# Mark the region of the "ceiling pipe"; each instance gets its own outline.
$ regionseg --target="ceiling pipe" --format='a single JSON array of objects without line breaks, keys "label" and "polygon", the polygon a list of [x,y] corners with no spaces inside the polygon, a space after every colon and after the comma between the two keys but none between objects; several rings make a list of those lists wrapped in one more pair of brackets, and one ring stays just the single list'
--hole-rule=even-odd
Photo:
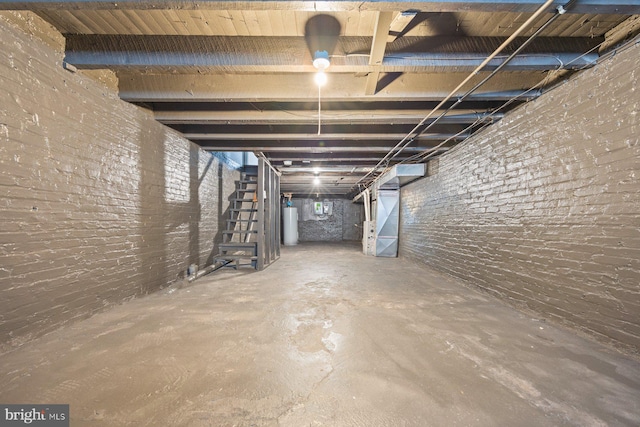
[{"label": "ceiling pipe", "polygon": [[[376,169],[394,158],[417,137],[432,126],[450,110],[448,109],[437,118],[429,124],[426,128],[419,130],[433,115],[437,111],[447,102],[466,84],[474,77],[509,44],[526,29],[532,24],[534,20],[548,8],[552,4],[554,0],[547,0],[544,4],[540,6],[532,16],[526,21],[490,55],[470,74],[454,89],[426,116],[379,161],[375,168]],[[484,84],[490,78],[506,65],[516,54],[513,54],[508,58],[485,79],[463,95],[464,99]],[[549,21],[553,22],[560,15],[564,14],[566,11],[576,0],[571,0],[564,6],[558,6],[556,9],[557,12]],[[542,30],[548,26],[550,22],[547,22],[524,43],[529,44]],[[356,186],[372,175],[373,170],[361,178],[356,184]],[[376,181],[374,179],[369,185]],[[518,49],[517,52],[521,51],[523,49]]]},{"label": "ceiling pipe", "polygon": [[[423,126],[433,115],[438,110],[447,102],[466,84],[474,77],[494,58],[521,33],[530,26],[537,17],[541,14],[552,4],[554,0],[546,0],[544,4],[538,8],[534,14],[526,21],[471,73],[455,88],[426,116],[403,138],[398,142],[394,148],[387,153],[378,163],[376,167],[380,166],[386,163],[396,150],[412,142],[411,135],[417,132],[419,128]],[[358,183],[363,181],[372,174],[368,173]]]},{"label": "ceiling pipe", "polygon": [[[441,118],[464,100],[470,95],[483,85],[503,68],[521,52],[536,38],[552,23],[559,17],[565,13],[577,0],[571,0],[564,6],[561,5],[556,8],[557,12],[541,26],[526,40],[501,64],[491,73],[462,96],[452,105],[430,124],[426,128],[421,130],[418,134],[419,135],[426,131]],[[402,161],[401,163],[403,163],[419,159],[424,160],[434,154],[434,149],[440,148],[437,146],[432,148],[431,148]],[[398,151],[392,158],[399,154]],[[448,142],[446,139],[442,144]]]},{"label": "ceiling pipe", "polygon": [[362,194],[363,194],[364,200],[365,220],[367,222],[371,221],[370,208],[371,210],[370,193],[369,189],[365,189]]}]

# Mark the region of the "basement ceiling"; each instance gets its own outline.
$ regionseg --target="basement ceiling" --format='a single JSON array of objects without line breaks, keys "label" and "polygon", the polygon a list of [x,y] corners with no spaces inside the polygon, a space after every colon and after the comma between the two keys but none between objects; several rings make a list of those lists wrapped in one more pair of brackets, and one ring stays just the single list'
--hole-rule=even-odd
[{"label": "basement ceiling", "polygon": [[[540,14],[535,14],[544,1],[521,0],[429,1],[170,1],[128,0],[115,2],[79,0],[75,1],[0,1],[0,9],[30,9],[56,27],[66,38],[66,62],[81,70],[110,69],[118,75],[120,98],[151,110],[158,121],[177,130],[207,151],[252,151],[265,158],[282,173],[280,190],[298,195],[354,196],[387,168],[399,163],[421,163],[444,153],[473,134],[501,119],[508,111],[534,99],[558,81],[593,64],[617,44],[638,34],[639,1],[629,0],[583,0],[549,3]],[[319,90],[314,81],[313,53],[326,45],[330,61],[327,84]],[[481,69],[477,68],[518,30],[522,31]],[[314,187],[313,178],[318,172],[322,184]]]}]

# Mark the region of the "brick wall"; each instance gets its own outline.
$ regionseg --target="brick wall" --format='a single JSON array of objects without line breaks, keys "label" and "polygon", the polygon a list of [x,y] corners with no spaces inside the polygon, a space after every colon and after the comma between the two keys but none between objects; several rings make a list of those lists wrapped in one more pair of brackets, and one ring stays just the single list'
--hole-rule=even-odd
[{"label": "brick wall", "polygon": [[363,219],[363,205],[351,203],[351,200],[341,199],[323,199],[317,201],[327,202],[331,204],[332,208],[331,214],[321,215],[315,215],[313,212],[313,204],[316,199],[293,199],[294,206],[298,209],[299,220],[298,225],[299,242],[346,241],[358,241],[362,239],[362,233],[361,226]]},{"label": "brick wall", "polygon": [[344,241],[356,241],[361,242],[362,240],[363,231],[362,227],[364,219],[364,208],[363,204],[358,204],[354,203],[350,200],[343,200],[343,224],[342,228],[343,232],[342,239]]},{"label": "brick wall", "polygon": [[213,242],[220,242],[229,198],[239,174],[214,157],[202,151],[175,132],[157,123],[147,112],[119,100],[111,90],[82,75],[70,73],[62,68],[62,49],[56,49],[19,30],[0,15],[0,190],[0,347],[6,348],[47,332],[75,319],[86,317],[106,307],[159,289],[184,276],[187,266],[193,262],[203,266],[211,261],[214,254]]},{"label": "brick wall", "polygon": [[530,103],[509,114],[500,122],[430,164],[431,175],[404,188],[401,196],[400,255],[414,259],[463,279],[502,299],[632,352],[640,351],[640,147],[639,92],[638,87],[640,45],[636,44]]}]

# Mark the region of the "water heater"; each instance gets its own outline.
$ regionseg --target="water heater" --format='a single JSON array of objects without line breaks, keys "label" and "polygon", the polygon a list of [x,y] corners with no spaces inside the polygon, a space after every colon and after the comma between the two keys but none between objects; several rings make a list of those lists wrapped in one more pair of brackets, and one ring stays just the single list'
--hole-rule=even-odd
[{"label": "water heater", "polygon": [[296,207],[284,207],[282,211],[283,211],[283,221],[284,245],[296,245],[298,241],[298,215]]}]

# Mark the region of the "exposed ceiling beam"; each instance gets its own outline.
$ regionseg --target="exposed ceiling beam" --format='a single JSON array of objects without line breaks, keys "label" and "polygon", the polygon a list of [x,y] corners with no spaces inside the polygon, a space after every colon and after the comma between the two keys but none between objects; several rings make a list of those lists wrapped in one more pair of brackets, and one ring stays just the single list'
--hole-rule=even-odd
[{"label": "exposed ceiling beam", "polygon": [[640,15],[636,15],[628,18],[622,23],[609,31],[605,35],[605,42],[600,45],[599,52],[606,52],[617,45],[634,38],[640,34]]},{"label": "exposed ceiling beam", "polygon": [[[313,83],[313,74],[294,73],[286,76],[275,74],[200,75],[196,74],[145,75],[140,73],[118,73],[120,94],[122,99],[132,102],[161,102],[180,101],[185,102],[208,101],[227,102],[292,101],[317,102],[317,88]],[[439,101],[461,82],[469,74],[453,72],[443,73],[405,74],[395,79],[373,97],[363,96],[366,79],[352,74],[340,74],[329,72],[329,83],[322,89],[323,103],[330,100],[349,103],[363,101]],[[495,76],[473,95],[472,99],[509,99],[536,85],[547,75],[543,72],[515,73],[503,72]],[[477,77],[479,82],[487,73],[479,73]]]},{"label": "exposed ceiling beam", "polygon": [[283,181],[288,187],[298,186],[310,188],[312,185],[323,186],[328,186],[340,188],[343,190],[349,190],[350,186],[354,186],[363,175],[359,176],[355,176],[350,179],[335,176],[331,177],[327,176],[319,176],[320,184],[315,184],[315,176],[307,177],[289,176],[284,179],[281,179],[281,186]]},{"label": "exposed ceiling beam", "polygon": [[[361,152],[351,153],[336,153],[329,156],[319,153],[308,153],[290,152],[271,152],[267,155],[271,161],[275,163],[281,163],[286,160],[290,160],[294,162],[327,163],[353,164],[373,166],[379,162],[380,156],[376,153]],[[400,161],[412,154],[416,153],[403,152],[394,159],[394,161]],[[441,147],[436,152],[447,152],[451,147]]]},{"label": "exposed ceiling beam", "polygon": [[291,184],[281,181],[281,192],[286,193],[293,193],[294,198],[329,198],[333,199],[338,198],[335,196],[343,197],[347,199],[353,199],[352,195],[346,195],[349,190],[346,186],[336,186],[332,182],[316,185],[312,182],[306,183],[295,183]]},{"label": "exposed ceiling beam", "polygon": [[352,200],[353,195],[347,193],[343,190],[337,190],[330,188],[326,189],[321,186],[319,188],[306,186],[304,187],[284,187],[281,181],[281,192],[293,193],[292,194],[294,198],[317,198],[321,199],[325,198],[334,199],[342,198],[348,200]]},{"label": "exposed ceiling beam", "polygon": [[[365,172],[359,173],[343,173],[332,174],[334,173],[319,173],[317,176],[324,184],[332,183],[337,186],[347,186],[356,184],[366,173]],[[292,174],[287,172],[287,168],[278,168],[282,173],[281,179],[290,185],[302,184],[304,185],[313,183],[316,177],[313,173],[298,173]]]},{"label": "exposed ceiling beam", "polygon": [[[272,122],[265,124],[259,124],[248,122],[236,124],[225,123],[221,124],[204,123],[200,124],[175,124],[170,126],[182,133],[210,133],[217,134],[221,133],[232,134],[263,134],[265,139],[273,139],[271,135],[290,134],[311,134],[318,135],[317,116],[316,123],[312,121],[295,123],[295,125],[277,122]],[[344,133],[361,134],[401,133],[410,131],[416,123],[393,125],[385,121],[383,116],[378,116],[382,119],[373,126],[367,123],[361,124],[352,122],[342,123],[325,122],[323,117],[321,129],[322,134],[340,134]],[[482,121],[475,118],[489,116],[467,114],[462,116],[472,119],[468,121],[452,120],[447,123],[439,121],[430,128],[432,133],[444,132],[444,133],[461,131],[468,124]],[[392,115],[394,111],[387,111],[388,116]],[[485,120],[485,122],[493,122],[493,120]]]},{"label": "exposed ceiling beam", "polygon": [[339,194],[343,195],[349,191],[348,184],[349,183],[341,184],[335,180],[331,181],[321,181],[320,184],[316,184],[312,181],[308,182],[300,182],[290,183],[281,180],[281,192],[293,193],[300,195],[297,197],[303,197],[299,194],[308,194],[315,198],[321,196],[316,196],[317,193],[324,194]]},{"label": "exposed ceiling beam", "polygon": [[[325,1],[321,2],[309,1],[236,1],[214,0],[123,0],[115,1],[93,0],[32,0],[20,1],[0,0],[0,9],[11,10],[33,10],[66,9],[70,10],[93,9],[136,9],[140,10],[185,9],[236,10],[296,10],[313,12],[332,11],[361,11],[368,10],[381,11],[416,10],[424,12],[456,12],[461,10],[487,12],[534,12],[540,5],[540,0],[469,0],[465,1],[453,0],[393,1]],[[582,0],[569,9],[569,13],[595,13],[636,14],[640,13],[640,6],[635,0]],[[564,5],[567,1],[557,0],[552,6]]]},{"label": "exposed ceiling beam", "polygon": [[[294,173],[288,172],[287,167],[278,168],[282,173],[282,177],[286,177],[287,183],[301,183],[312,182],[315,178],[316,173],[310,172]],[[347,171],[345,172],[335,173],[325,172],[321,172],[317,174],[328,181],[337,178],[343,178],[340,184],[346,184],[350,182],[354,183],[363,175],[367,172],[350,173]]]},{"label": "exposed ceiling beam", "polygon": [[[285,166],[278,169],[283,173],[283,176],[293,174],[314,174],[319,173],[345,175],[343,174],[365,174],[374,169],[370,167],[352,166],[312,166],[308,165],[306,166]],[[382,170],[385,168],[380,168],[378,169]]]},{"label": "exposed ceiling beam", "polygon": [[[348,133],[326,134],[301,134],[291,133],[269,134],[267,140],[264,135],[248,133],[233,134],[229,133],[184,133],[183,136],[193,141],[203,140],[212,141],[275,141],[273,145],[280,145],[282,141],[294,141],[298,144],[303,141],[379,141],[400,140],[407,134]],[[426,133],[413,137],[417,141],[429,141],[450,139],[457,140],[462,140],[469,136],[468,134],[440,134]]]},{"label": "exposed ceiling beam", "polygon": [[365,87],[365,95],[371,95],[375,94],[384,57],[390,26],[392,20],[393,14],[392,12],[379,12],[377,16],[374,31],[368,63],[369,67],[369,72]]},{"label": "exposed ceiling beam", "polygon": [[322,192],[296,191],[292,190],[287,192],[292,194],[294,198],[313,198],[328,199],[326,198],[333,199],[341,199],[350,200],[354,197],[352,195],[348,195],[343,192],[326,193]]},{"label": "exposed ceiling beam", "polygon": [[[394,148],[394,143],[387,146],[368,146],[364,147],[344,146],[328,146],[320,145],[313,147],[308,147],[297,145],[291,145],[273,146],[270,144],[264,145],[254,144],[222,143],[219,144],[205,141],[197,143],[201,148],[207,151],[249,151],[275,153],[280,152],[292,153],[290,152],[316,154],[339,153],[376,153],[378,161],[381,158],[380,153],[385,154]],[[415,147],[406,147],[402,152],[411,153],[420,152],[433,147],[427,146],[417,146]]]},{"label": "exposed ceiling beam", "polygon": [[[328,124],[321,125],[322,134],[317,134],[317,125],[281,125],[277,124],[269,125],[212,125],[204,124],[172,125],[171,127],[188,137],[192,135],[210,135],[200,139],[205,139],[225,141],[265,141],[269,140],[292,141],[303,143],[321,141],[327,143],[331,141],[365,141],[369,143],[380,141],[393,140],[398,134],[406,135],[414,128],[416,124],[398,125],[389,125],[385,124],[371,125],[365,124],[361,125],[349,124],[344,125]],[[439,122],[429,129],[429,134],[436,136],[421,138],[427,140],[438,139],[439,134],[445,136],[480,128],[479,124],[474,123],[452,124],[443,124]]]},{"label": "exposed ceiling beam", "polygon": [[387,39],[387,43],[391,43],[395,41],[403,32],[407,26],[417,15],[417,11],[413,10],[409,10],[411,11],[400,12],[396,14],[390,25],[389,32]]},{"label": "exposed ceiling beam", "polygon": [[[165,124],[200,124],[223,125],[274,124],[282,125],[301,124],[317,124],[317,112],[305,110],[287,111],[278,110],[274,111],[187,111],[171,110],[169,111],[154,111],[155,119]],[[330,111],[324,110],[322,114],[322,122],[330,124],[415,124],[425,117],[429,111],[425,110],[418,111],[414,110],[334,110]],[[503,116],[502,112],[493,114],[456,110],[456,114],[449,114],[438,121],[442,124],[463,124],[477,121],[485,123],[500,120]],[[429,124],[436,119],[432,118],[424,124]]]}]

